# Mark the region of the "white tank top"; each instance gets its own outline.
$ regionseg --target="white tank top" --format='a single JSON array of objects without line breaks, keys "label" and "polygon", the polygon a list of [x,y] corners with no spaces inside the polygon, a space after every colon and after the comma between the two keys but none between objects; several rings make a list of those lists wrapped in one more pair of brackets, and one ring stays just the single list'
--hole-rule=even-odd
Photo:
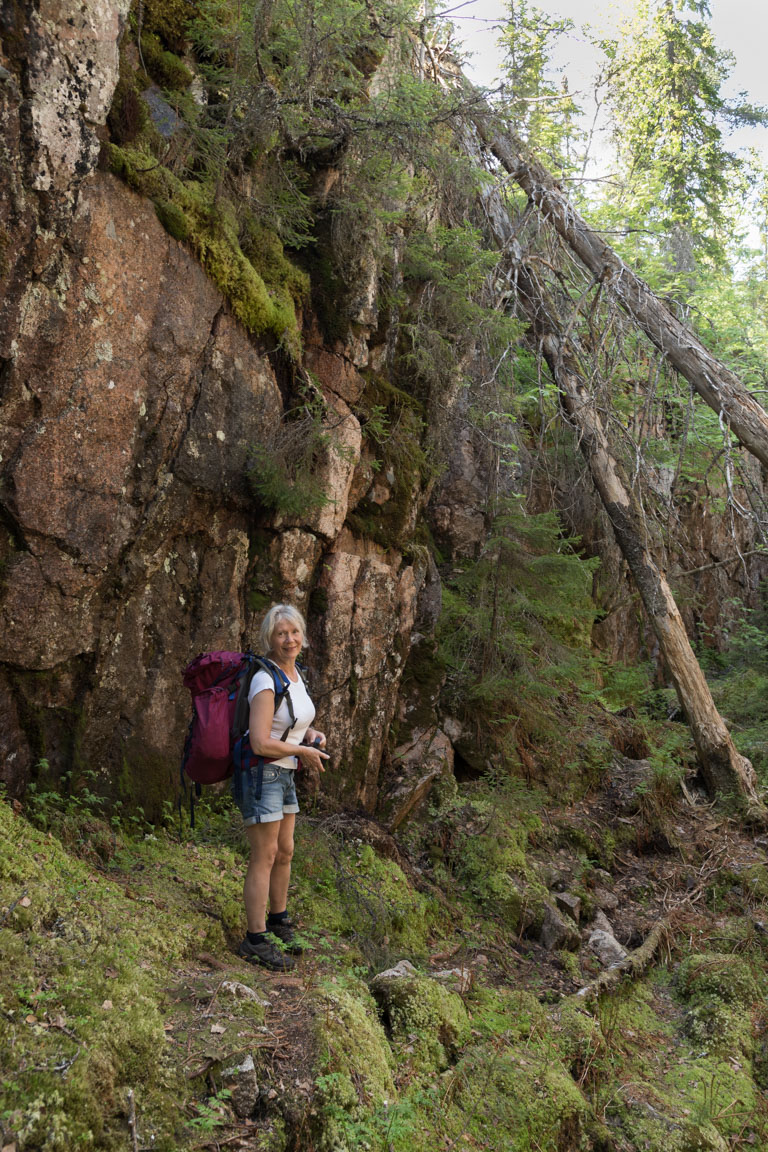
[{"label": "white tank top", "polygon": [[[315,709],[301,676],[297,672],[297,681],[290,681],[289,692],[296,722],[285,737],[285,743],[297,745],[301,743],[315,716]],[[270,735],[274,740],[281,740],[286,729],[292,722],[286,699],[284,697],[273,717]],[[253,677],[249,690],[249,705],[258,693],[267,690],[274,694],[274,681],[272,675],[261,668]],[[292,756],[287,756],[273,762],[276,767],[296,768],[296,759]]]}]

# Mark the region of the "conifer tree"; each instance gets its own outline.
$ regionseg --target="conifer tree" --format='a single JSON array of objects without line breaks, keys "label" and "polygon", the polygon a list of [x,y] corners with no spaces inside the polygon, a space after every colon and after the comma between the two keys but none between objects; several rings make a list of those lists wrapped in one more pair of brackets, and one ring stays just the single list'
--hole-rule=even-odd
[{"label": "conifer tree", "polygon": [[614,124],[614,142],[625,183],[619,206],[623,218],[629,216],[656,235],[665,249],[669,265],[677,274],[692,275],[699,261],[717,265],[725,264],[729,198],[742,169],[742,161],[727,144],[725,126],[762,120],[765,113],[742,100],[730,106],[721,92],[734,64],[733,55],[717,48],[710,25],[708,0],[639,0],[634,16],[624,25],[618,38],[600,43],[609,63],[608,101]]}]

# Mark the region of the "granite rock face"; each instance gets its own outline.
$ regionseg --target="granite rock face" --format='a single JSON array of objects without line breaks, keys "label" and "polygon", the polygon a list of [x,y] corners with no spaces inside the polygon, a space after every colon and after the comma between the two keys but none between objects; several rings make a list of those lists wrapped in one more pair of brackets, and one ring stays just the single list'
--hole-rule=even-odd
[{"label": "granite rock face", "polygon": [[[314,697],[339,771],[326,774],[324,787],[372,810],[378,801],[379,769],[411,640],[425,567],[346,529],[347,513],[371,486],[373,475],[356,414],[376,311],[368,272],[366,305],[355,312],[348,342],[325,347],[313,317],[307,317],[306,365],[325,397],[330,438],[317,470],[328,501],[300,518],[279,517],[256,505],[247,485],[248,454],[283,417],[284,403],[274,353],[245,332],[191,254],[162,229],[153,207],[96,165],[118,71],[118,46],[128,0],[100,0],[74,7],[65,0],[52,0],[25,15],[18,8],[3,15],[0,98],[6,164],[0,174],[0,222],[7,238],[0,263],[0,565],[0,778],[19,796],[43,758],[56,771],[94,769],[108,790],[134,795],[153,813],[174,794],[189,706],[180,671],[198,651],[256,644],[261,613],[271,600],[289,600],[309,613]],[[414,524],[425,494],[415,487],[407,517]]]}]

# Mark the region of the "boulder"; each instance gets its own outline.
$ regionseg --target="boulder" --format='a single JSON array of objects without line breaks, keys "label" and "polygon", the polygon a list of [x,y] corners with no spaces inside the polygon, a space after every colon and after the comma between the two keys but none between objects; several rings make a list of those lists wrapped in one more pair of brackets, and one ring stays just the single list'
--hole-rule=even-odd
[{"label": "boulder", "polygon": [[602,929],[597,929],[591,933],[588,943],[590,947],[596,954],[603,967],[612,967],[619,963],[626,958],[627,953],[611,933]]},{"label": "boulder", "polygon": [[459,995],[450,991],[437,981],[418,973],[408,961],[402,961],[394,968],[380,973],[371,980],[371,990],[381,1012],[386,1027],[394,1042],[400,1045],[402,1050],[411,1054],[418,1065],[446,1068],[470,1037],[470,1024],[466,1009]]}]

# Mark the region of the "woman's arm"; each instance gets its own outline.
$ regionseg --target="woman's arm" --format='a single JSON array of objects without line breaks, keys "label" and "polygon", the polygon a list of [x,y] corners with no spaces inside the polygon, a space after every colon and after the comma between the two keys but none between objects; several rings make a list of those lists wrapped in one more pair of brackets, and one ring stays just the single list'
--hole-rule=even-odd
[{"label": "woman's arm", "polygon": [[274,692],[269,689],[265,689],[254,696],[250,706],[249,719],[249,739],[252,750],[256,755],[274,759],[295,755],[300,758],[303,765],[323,771],[323,761],[329,758],[326,753],[306,745],[291,744],[272,738],[271,733],[274,710]]}]

